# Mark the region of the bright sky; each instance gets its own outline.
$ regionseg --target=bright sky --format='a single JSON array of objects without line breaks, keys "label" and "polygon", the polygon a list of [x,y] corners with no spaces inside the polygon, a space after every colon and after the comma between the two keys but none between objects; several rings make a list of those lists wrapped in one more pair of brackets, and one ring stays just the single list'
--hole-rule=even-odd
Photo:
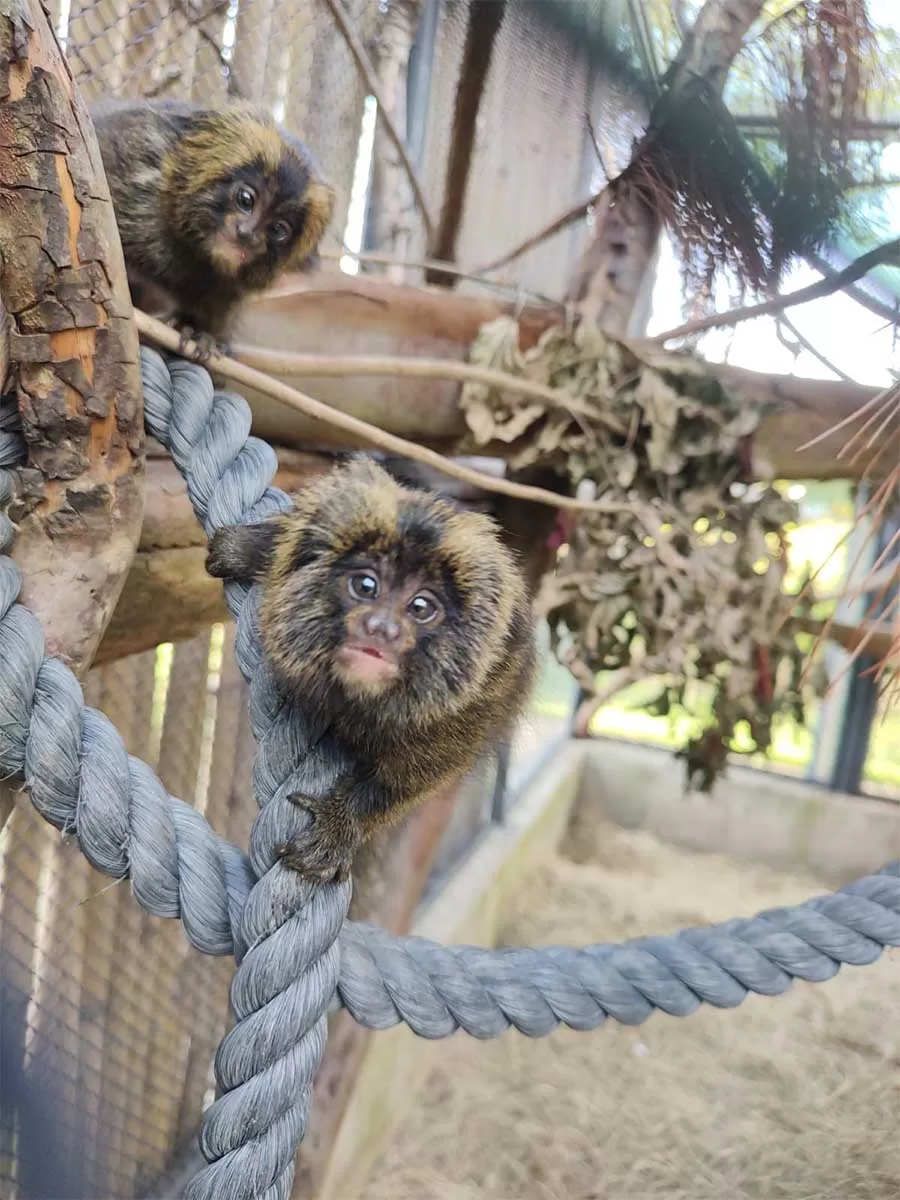
[{"label": "bright sky", "polygon": [[[892,328],[885,328],[885,321],[842,293],[790,309],[787,316],[803,336],[840,369],[859,382],[877,386],[891,383],[890,367],[900,367],[900,356]],[[726,359],[734,365],[765,372],[795,374],[815,378],[835,377],[814,355],[802,350],[796,358],[778,339],[773,318],[761,318],[729,330],[711,331],[699,343],[699,351],[710,360]],[[669,243],[663,249],[658,276],[653,296],[653,310],[648,332],[652,335],[681,324],[683,319],[682,287],[678,265]],[[870,16],[876,25],[900,27],[899,0],[869,0]],[[818,281],[822,277],[806,265],[796,268],[786,279],[781,291],[790,292]],[[900,143],[886,146],[881,159],[881,175],[900,178]],[[900,235],[900,189],[892,189],[893,230]],[[732,306],[726,293],[716,298],[719,310]]]},{"label": "bright sky", "polygon": [[[789,309],[788,317],[803,336],[841,370],[859,382],[876,386],[891,383],[890,367],[900,366],[900,358],[894,343],[894,332],[883,319],[870,312],[848,296],[841,293]],[[699,352],[712,362],[726,359],[734,365],[763,372],[792,374],[824,379],[836,378],[815,356],[804,350],[796,357],[778,340],[774,318],[759,318],[730,329],[709,331],[698,343]],[[664,245],[653,295],[653,308],[648,330],[650,336],[679,325],[683,319],[682,287],[678,262],[668,241]],[[822,276],[804,264],[791,272],[781,290],[786,293],[818,281]],[[730,307],[724,295],[717,306],[721,309]]]}]

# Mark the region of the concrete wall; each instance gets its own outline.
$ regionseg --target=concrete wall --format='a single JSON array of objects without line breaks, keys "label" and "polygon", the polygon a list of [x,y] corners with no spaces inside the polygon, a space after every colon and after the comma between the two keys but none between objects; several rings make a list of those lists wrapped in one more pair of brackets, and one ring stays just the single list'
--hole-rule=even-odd
[{"label": "concrete wall", "polygon": [[[504,825],[492,827],[470,856],[423,912],[412,932],[444,943],[494,944],[510,899],[534,865],[554,850],[564,834],[578,789],[585,743],[568,743],[542,771],[540,777],[516,803]],[[442,1043],[419,1040],[405,1025],[372,1035],[350,1104],[345,1114],[317,1200],[351,1200],[371,1171],[372,1165],[395,1125],[409,1109]]]},{"label": "concrete wall", "polygon": [[804,868],[837,886],[874,871],[900,855],[900,803],[838,793],[778,774],[733,766],[711,795],[684,792],[683,764],[667,750],[610,739],[592,740],[585,756],[579,804],[584,806],[583,821],[593,812],[623,827],[647,829],[669,842],[761,861],[783,869]]}]

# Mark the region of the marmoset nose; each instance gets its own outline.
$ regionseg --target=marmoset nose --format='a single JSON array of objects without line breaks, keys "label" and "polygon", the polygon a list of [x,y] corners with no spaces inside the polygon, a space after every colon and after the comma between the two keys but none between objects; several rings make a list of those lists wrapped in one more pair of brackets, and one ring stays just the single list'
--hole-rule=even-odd
[{"label": "marmoset nose", "polygon": [[388,612],[377,610],[373,610],[365,615],[362,622],[363,628],[366,634],[372,637],[379,638],[388,642],[396,641],[401,633],[399,622]]},{"label": "marmoset nose", "polygon": [[255,224],[251,221],[238,221],[236,227],[236,229],[239,241],[247,245],[252,245],[256,239],[256,233]]}]

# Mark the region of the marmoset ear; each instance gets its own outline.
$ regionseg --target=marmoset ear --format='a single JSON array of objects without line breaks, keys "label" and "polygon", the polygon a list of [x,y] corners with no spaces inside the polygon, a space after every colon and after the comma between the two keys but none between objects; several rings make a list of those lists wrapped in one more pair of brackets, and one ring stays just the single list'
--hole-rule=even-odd
[{"label": "marmoset ear", "polygon": [[276,542],[282,524],[277,518],[252,525],[222,527],[210,538],[206,566],[207,573],[216,578],[258,581],[266,575],[272,563]]}]

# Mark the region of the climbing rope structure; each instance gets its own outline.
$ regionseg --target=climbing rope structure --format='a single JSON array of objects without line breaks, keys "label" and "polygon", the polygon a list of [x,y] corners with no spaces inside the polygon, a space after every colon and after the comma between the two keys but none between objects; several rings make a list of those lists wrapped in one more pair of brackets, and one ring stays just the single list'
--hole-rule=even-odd
[{"label": "climbing rope structure", "polygon": [[[312,1084],[326,1041],[326,1012],[337,1002],[368,1028],[384,1029],[404,1021],[418,1036],[440,1039],[460,1029],[478,1038],[495,1037],[511,1026],[530,1036],[544,1036],[561,1024],[580,1030],[594,1030],[608,1018],[639,1025],[656,1009],[678,1016],[690,1015],[703,1002],[722,1008],[738,1006],[749,992],[776,996],[795,980],[826,981],[845,964],[871,964],[886,946],[900,945],[900,863],[798,907],[769,910],[752,918],[614,945],[489,950],[389,935],[371,925],[347,922],[350,884],[314,884],[279,863],[274,848],[302,829],[309,816],[291,796],[326,797],[343,770],[342,750],[304,706],[281,695],[260,648],[257,590],[237,580],[226,585],[226,600],[237,623],[236,660],[250,684],[250,719],[257,746],[253,783],[259,809],[246,854],[217,835],[198,812],[168,793],[148,765],[127,754],[121,737],[107,717],[85,705],[79,682],[61,661],[46,656],[43,633],[35,616],[17,601],[22,577],[8,553],[15,531],[7,516],[0,516],[0,774],[21,781],[34,807],[52,825],[74,838],[91,864],[113,878],[128,877],[137,903],[156,917],[180,918],[191,944],[205,954],[234,955],[237,965],[230,997],[237,1023],[220,1043],[215,1062],[218,1097],[204,1114],[200,1143],[207,1164],[186,1187],[186,1200],[286,1200],[290,1193],[297,1147],[306,1131]],[[184,478],[196,514],[208,535],[224,524],[255,521],[290,506],[288,496],[271,486],[277,462],[271,447],[250,435],[251,411],[241,396],[214,390],[210,375],[199,366],[142,348],[145,419],[148,431],[166,447]],[[8,502],[24,447],[12,410],[0,408],[0,506]]]}]

